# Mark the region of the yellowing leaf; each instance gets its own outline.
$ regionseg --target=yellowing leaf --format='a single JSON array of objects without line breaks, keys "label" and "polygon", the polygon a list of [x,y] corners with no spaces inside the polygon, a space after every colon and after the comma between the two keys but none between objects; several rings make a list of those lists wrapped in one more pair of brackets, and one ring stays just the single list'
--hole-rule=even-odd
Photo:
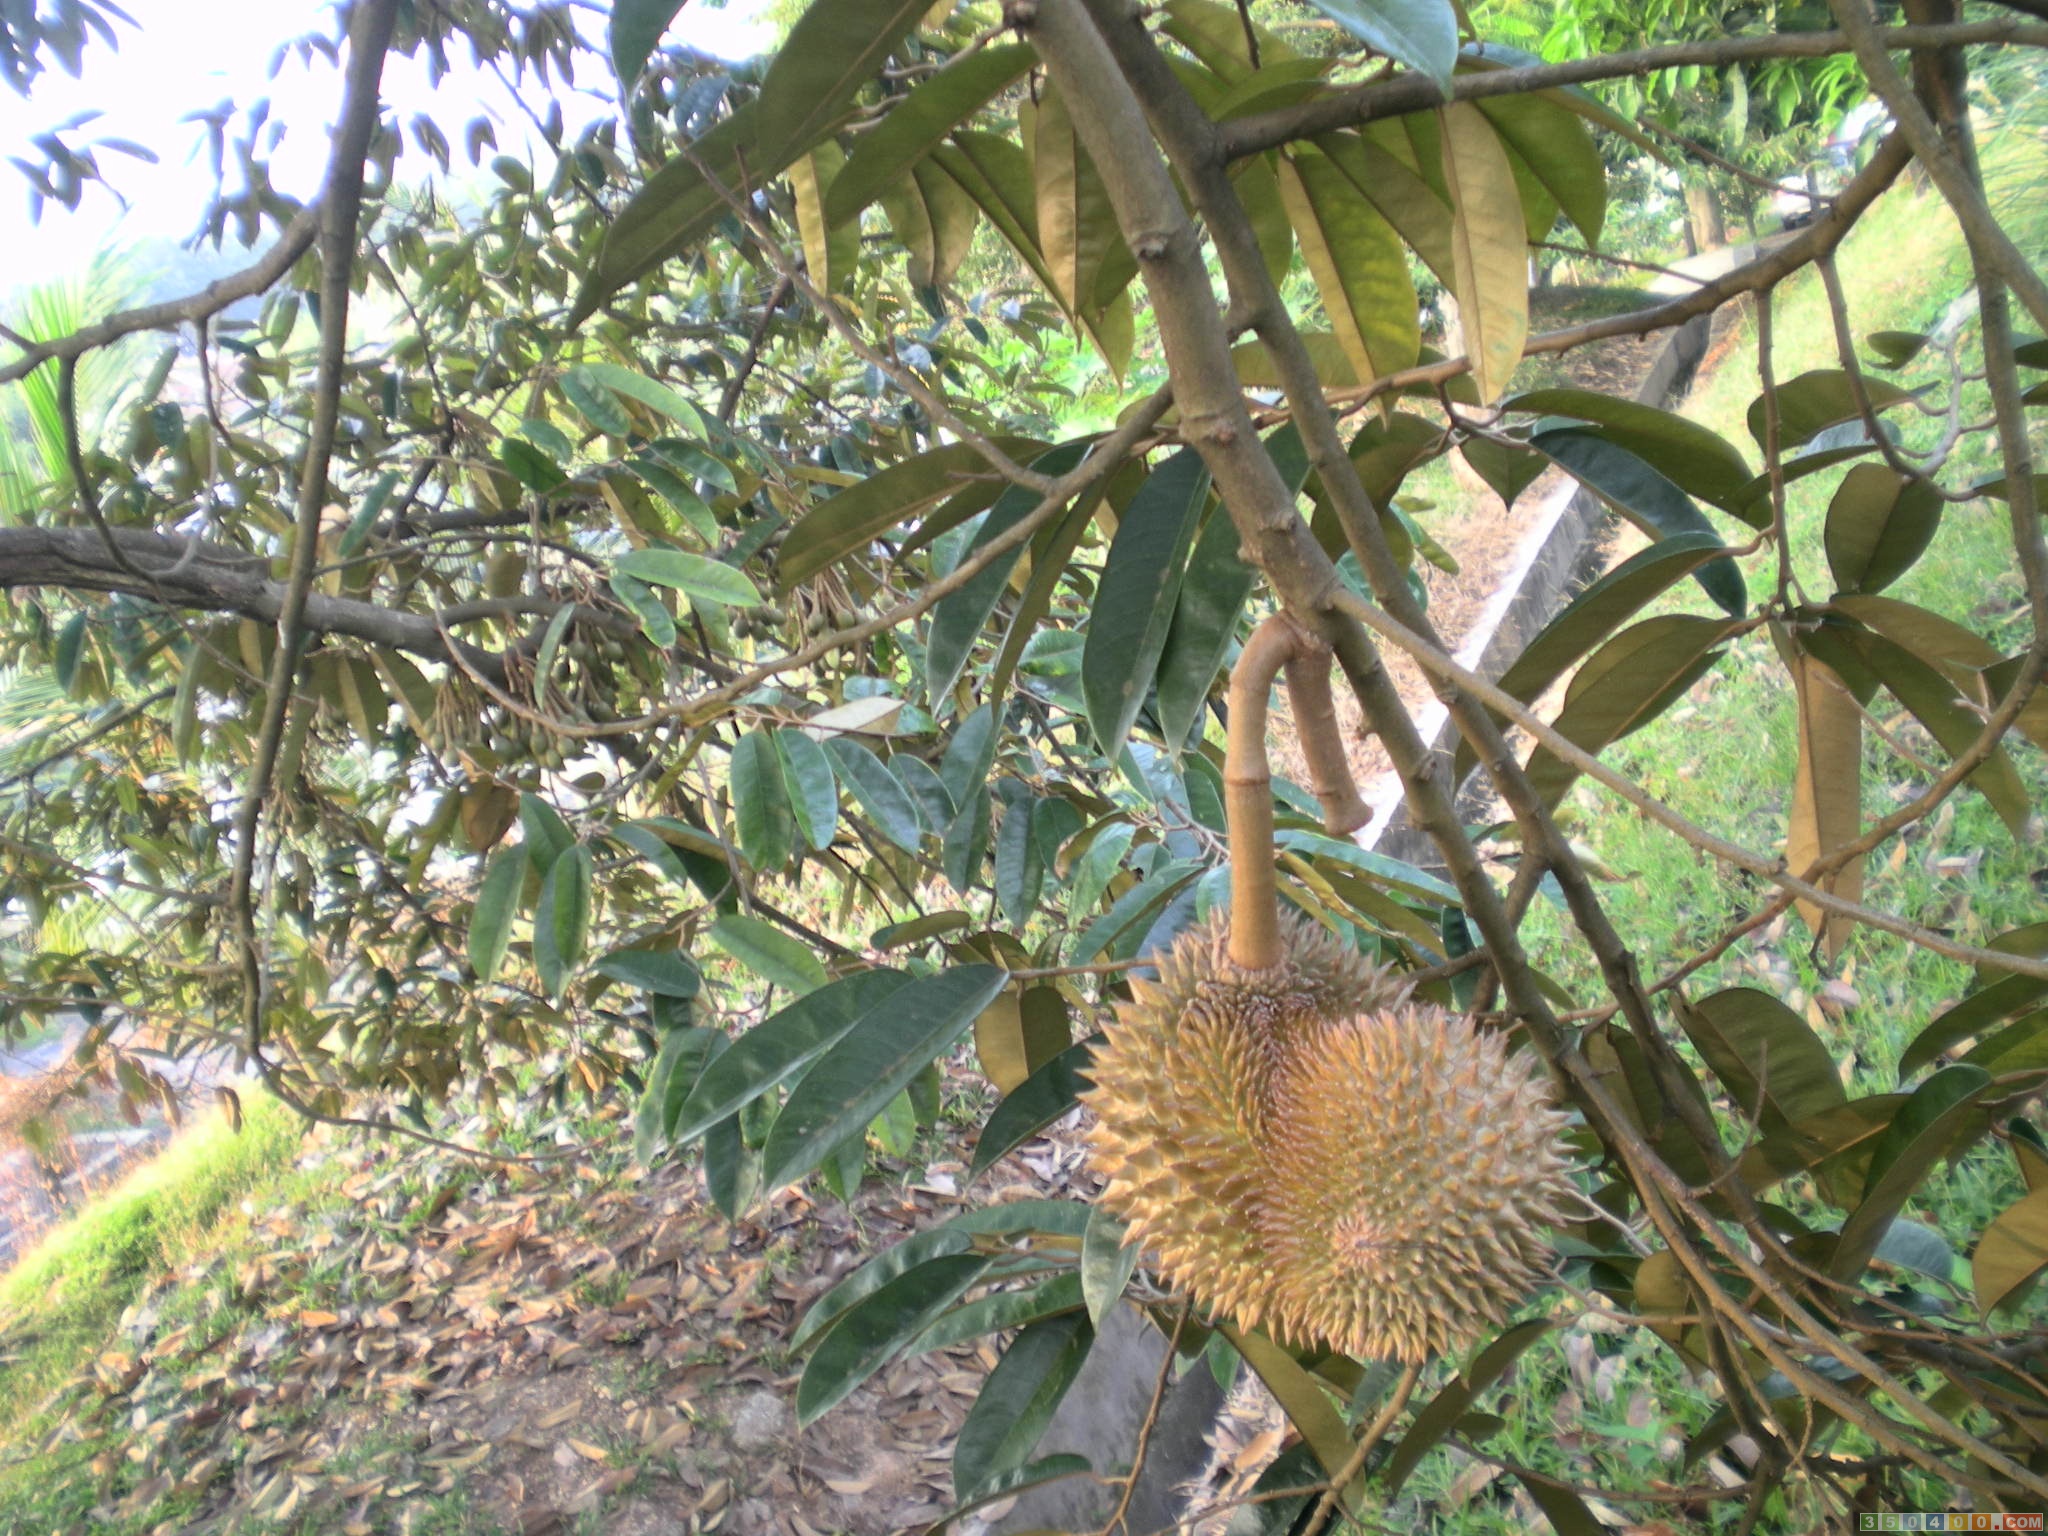
[{"label": "yellowing leaf", "polygon": [[1476,107],[1462,102],[1439,110],[1444,173],[1453,208],[1452,243],[1458,305],[1466,352],[1482,402],[1498,399],[1521,360],[1527,336],[1527,251],[1519,192],[1509,159],[1492,125]]},{"label": "yellowing leaf", "polygon": [[1282,198],[1334,332],[1361,384],[1415,364],[1420,344],[1417,302],[1403,247],[1394,232],[1337,167],[1319,151],[1296,144],[1278,163]]},{"label": "yellowing leaf", "polygon": [[[1801,875],[1815,860],[1855,839],[1860,830],[1862,716],[1855,700],[1832,670],[1800,651],[1791,663],[1798,709],[1798,759],[1786,850],[1787,866]],[[1823,941],[1830,959],[1838,955],[1853,926],[1843,915],[1827,916],[1817,904],[1803,900],[1797,903],[1801,916]],[[1823,889],[1852,901],[1861,898],[1864,861],[1860,856],[1820,882]]]}]

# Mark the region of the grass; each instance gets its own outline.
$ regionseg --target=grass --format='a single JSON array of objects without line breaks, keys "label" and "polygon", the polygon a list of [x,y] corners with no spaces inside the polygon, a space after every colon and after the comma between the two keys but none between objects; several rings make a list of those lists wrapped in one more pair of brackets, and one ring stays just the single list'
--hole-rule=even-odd
[{"label": "grass", "polygon": [[[266,1095],[244,1088],[245,1124],[238,1134],[223,1112],[210,1113],[182,1132],[163,1152],[46,1234],[0,1281],[0,1441],[20,1448],[49,1428],[45,1404],[52,1393],[88,1365],[116,1336],[122,1314],[163,1277],[234,1246],[256,1210],[305,1198],[313,1181],[293,1166],[301,1128],[296,1116]],[[42,1501],[33,1483],[47,1483],[48,1465],[0,1465],[0,1514],[13,1515]]]}]

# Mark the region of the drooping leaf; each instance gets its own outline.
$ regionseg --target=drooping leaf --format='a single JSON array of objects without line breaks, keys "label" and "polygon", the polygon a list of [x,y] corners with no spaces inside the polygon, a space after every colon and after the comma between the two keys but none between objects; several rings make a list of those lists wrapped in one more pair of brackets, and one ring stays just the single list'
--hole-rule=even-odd
[{"label": "drooping leaf", "polygon": [[857,804],[889,841],[907,852],[917,852],[921,842],[921,829],[917,806],[903,786],[869,748],[850,737],[838,736],[827,739],[823,748],[836,769],[840,782],[850,789]]},{"label": "drooping leaf", "polygon": [[1507,211],[1519,206],[1513,170],[1490,119],[1468,102],[1437,109],[1441,125],[1444,172],[1454,215],[1452,238],[1459,320],[1481,403],[1491,403],[1503,393],[1522,356],[1528,328],[1528,250],[1523,225]]},{"label": "drooping leaf", "polygon": [[1069,1314],[1033,1323],[1015,1338],[985,1382],[957,1435],[953,1460],[955,1496],[964,1498],[1024,1466],[1087,1358],[1095,1335],[1085,1315]]},{"label": "drooping leaf", "polygon": [[1854,466],[1843,479],[1828,507],[1824,535],[1826,557],[1837,586],[1841,591],[1875,593],[1894,582],[1919,559],[1936,532],[1944,505],[1939,491],[1927,481],[1909,480],[1886,465],[1871,463]]},{"label": "drooping leaf", "polygon": [[1290,1353],[1261,1332],[1245,1332],[1226,1324],[1219,1329],[1260,1377],[1316,1457],[1326,1477],[1334,1477],[1345,1467],[1351,1447],[1351,1435],[1324,1382],[1303,1368]]},{"label": "drooping leaf", "polygon": [[1938,1161],[1958,1153],[1988,1127],[1988,1117],[1977,1101],[1992,1084],[1992,1076],[1980,1068],[1959,1063],[1942,1069],[1921,1085],[1894,1115],[1873,1149],[1863,1197],[1842,1227],[1825,1268],[1838,1281],[1853,1281],[1869,1263],[1883,1234]]},{"label": "drooping leaf", "polygon": [[921,1068],[948,1049],[1005,984],[1005,973],[990,966],[967,966],[911,983],[889,999],[887,1006],[868,1015],[819,1058],[794,1087],[769,1132],[763,1151],[763,1183],[771,1190],[802,1176],[846,1136],[863,1129]]},{"label": "drooping leaf", "polygon": [[[1409,161],[1390,149],[1373,125],[1362,132],[1321,134],[1313,141],[1445,287],[1454,289],[1457,282],[1452,210],[1444,194]],[[1441,181],[1441,168],[1437,166],[1435,181]],[[1405,135],[1398,142],[1407,149]]]},{"label": "drooping leaf", "polygon": [[1102,755],[1114,762],[1151,688],[1168,635],[1183,574],[1210,485],[1206,466],[1195,450],[1185,447],[1156,468],[1123,512],[1098,588],[1083,653],[1082,684],[1091,728]]},{"label": "drooping leaf", "polygon": [[[1099,311],[1103,297],[1097,284],[1105,266],[1112,264],[1124,273],[1126,283],[1136,266],[1123,244],[1103,180],[1080,143],[1058,88],[1050,86],[1040,92],[1032,124],[1032,158],[1038,242],[1054,285],[1054,297],[1076,318]],[[1123,283],[1111,281],[1111,289],[1120,291]]]},{"label": "drooping leaf", "polygon": [[836,835],[839,817],[839,785],[830,759],[823,747],[799,730],[779,730],[772,736],[796,828],[812,849],[821,851],[829,847]]},{"label": "drooping leaf", "polygon": [[575,835],[550,804],[533,792],[521,792],[519,813],[527,855],[536,873],[545,874],[559,856],[575,844]]},{"label": "drooping leaf", "polygon": [[1084,1073],[1101,1038],[1098,1033],[1075,1043],[1036,1070],[1023,1084],[1005,1097],[990,1115],[977,1141],[971,1167],[972,1173],[979,1174],[1049,1124],[1071,1111],[1090,1083]]},{"label": "drooping leaf", "polygon": [[1740,451],[1709,428],[1686,417],[1635,400],[1574,387],[1560,386],[1524,392],[1502,403],[1505,409],[1568,416],[1593,424],[1593,434],[1630,451],[1687,494],[1737,514],[1759,528],[1770,525],[1767,511],[1758,520],[1743,510],[1752,476]]},{"label": "drooping leaf", "polygon": [[1599,246],[1607,200],[1605,165],[1582,116],[1556,101],[1532,95],[1489,97],[1476,103],[1511,150],[1518,154],[1580,232],[1589,247]]},{"label": "drooping leaf", "polygon": [[1521,1354],[1556,1326],[1552,1319],[1538,1318],[1514,1324],[1477,1352],[1460,1374],[1416,1413],[1410,1429],[1390,1454],[1382,1474],[1387,1493],[1395,1493],[1418,1465],[1423,1455],[1449,1433],[1471,1408],[1479,1395],[1499,1379]]},{"label": "drooping leaf", "polygon": [[1124,1224],[1099,1206],[1083,1237],[1080,1277],[1082,1292],[1089,1320],[1099,1329],[1104,1318],[1121,1299],[1140,1258],[1140,1245],[1126,1242]]},{"label": "drooping leaf", "polygon": [[909,279],[920,289],[949,284],[969,254],[981,219],[978,206],[953,178],[927,160],[878,194],[892,233],[906,249]]},{"label": "drooping leaf", "polygon": [[809,278],[825,293],[845,290],[860,254],[858,225],[831,222],[825,207],[828,192],[843,164],[843,153],[835,141],[826,138],[795,160],[788,173],[800,241]]},{"label": "drooping leaf", "polygon": [[1297,240],[1314,279],[1328,319],[1358,382],[1363,383],[1413,365],[1420,353],[1417,300],[1399,238],[1338,167],[1318,150],[1295,144],[1278,161],[1282,193]]},{"label": "drooping leaf", "polygon": [[593,867],[589,848],[578,844],[557,858],[543,877],[535,910],[533,956],[544,987],[551,995],[560,996],[571,974],[582,961],[590,923]]},{"label": "drooping leaf", "polygon": [[[1966,702],[1950,680],[1933,666],[1891,640],[1875,634],[1855,636],[1855,646],[1882,683],[1951,756],[1959,755],[1972,745],[1982,730],[1982,719]],[[1982,793],[2015,838],[2022,836],[2031,808],[2025,785],[2002,746],[1969,775],[1967,782]]]},{"label": "drooping leaf", "polygon": [[1177,596],[1171,623],[1157,668],[1158,708],[1164,737],[1170,749],[1184,748],[1193,733],[1238,628],[1239,619],[1256,579],[1253,570],[1238,555],[1242,543],[1226,507],[1214,509],[1190,556]]},{"label": "drooping leaf", "polygon": [[[1710,521],[1678,486],[1630,450],[1591,432],[1563,428],[1534,434],[1531,445],[1552,459],[1616,511],[1654,538],[1667,538],[1683,534],[1714,534]],[[1731,557],[1702,564],[1694,576],[1712,599],[1731,615],[1741,615],[1748,602],[1742,574]]]},{"label": "drooping leaf", "polygon": [[1745,1116],[1758,1117],[1765,1131],[1777,1133],[1846,1101],[1833,1055],[1796,1013],[1770,994],[1750,987],[1722,990],[1676,1012],[1689,1037]]},{"label": "drooping leaf", "polygon": [[793,851],[797,823],[772,732],[764,728],[750,732],[735,743],[728,767],[728,785],[732,800],[734,829],[749,864],[760,870],[781,869]]},{"label": "drooping leaf", "polygon": [[2003,1211],[1983,1232],[1971,1257],[1973,1287],[1979,1311],[1987,1316],[2000,1307],[2014,1305],[2048,1262],[2048,1188],[2034,1189]]},{"label": "drooping leaf", "polygon": [[[1798,648],[1787,661],[1793,677],[1798,715],[1798,753],[1792,809],[1787,832],[1786,863],[1793,872],[1803,874],[1818,859],[1855,840],[1861,829],[1862,709],[1844,682],[1821,662]],[[1845,915],[1828,913],[1816,903],[1802,900],[1796,905],[1810,928],[1820,937],[1831,959],[1838,954],[1854,927]],[[1822,880],[1822,888],[1849,901],[1861,899],[1864,861],[1858,857]]]},{"label": "drooping leaf", "polygon": [[493,980],[503,960],[527,869],[527,854],[524,846],[501,847],[492,857],[486,874],[480,885],[472,913],[468,943],[469,958],[479,985]]}]

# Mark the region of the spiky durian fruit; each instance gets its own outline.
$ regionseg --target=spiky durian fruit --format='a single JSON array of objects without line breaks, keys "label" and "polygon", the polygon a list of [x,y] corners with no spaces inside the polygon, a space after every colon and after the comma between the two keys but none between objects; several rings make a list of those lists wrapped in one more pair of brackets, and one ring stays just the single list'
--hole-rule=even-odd
[{"label": "spiky durian fruit", "polygon": [[1310,921],[1282,914],[1279,963],[1254,970],[1233,963],[1221,919],[1185,934],[1161,963],[1157,983],[1138,984],[1091,1066],[1091,1157],[1106,1181],[1102,1202],[1128,1221],[1168,1282],[1247,1325],[1358,1356],[1416,1363],[1463,1343],[1530,1289],[1547,1255],[1539,1229],[1555,1221],[1570,1181],[1559,1135],[1565,1121],[1530,1058],[1508,1056],[1501,1039],[1439,1009],[1410,1003],[1396,981]]}]

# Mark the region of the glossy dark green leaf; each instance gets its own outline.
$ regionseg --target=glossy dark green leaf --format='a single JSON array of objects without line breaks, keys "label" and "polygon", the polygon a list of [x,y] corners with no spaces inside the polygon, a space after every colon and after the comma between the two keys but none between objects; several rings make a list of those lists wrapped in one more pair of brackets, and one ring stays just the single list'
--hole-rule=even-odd
[{"label": "glossy dark green leaf", "polygon": [[957,1435],[953,1463],[955,1495],[964,1498],[1025,1464],[1088,1356],[1095,1335],[1085,1315],[1069,1314],[1031,1324],[1015,1338],[985,1382]]},{"label": "glossy dark green leaf", "polygon": [[[1801,446],[1825,430],[1860,417],[1848,374],[1840,369],[1821,369],[1803,373],[1777,387],[1780,452]],[[1865,376],[1862,383],[1873,412],[1880,412],[1911,398],[1910,392],[1888,381]],[[1764,402],[1760,396],[1749,408],[1747,421],[1752,436],[1761,447],[1766,442],[1767,424]]]},{"label": "glossy dark green leaf", "polygon": [[1634,454],[1685,493],[1741,515],[1742,498],[1753,476],[1740,451],[1715,432],[1693,420],[1638,401],[1579,388],[1559,386],[1516,395],[1503,404],[1508,409],[1572,417],[1595,424],[1587,431]]},{"label": "glossy dark green leaf", "polygon": [[679,998],[694,998],[701,989],[701,975],[686,957],[673,950],[627,948],[613,951],[596,961],[595,969],[603,975],[660,996]]},{"label": "glossy dark green leaf", "polygon": [[1937,488],[1925,481],[1908,480],[1886,465],[1871,463],[1854,466],[1842,481],[1828,507],[1824,537],[1827,560],[1839,590],[1876,593],[1892,583],[1917,561],[1937,531],[1944,504]]},{"label": "glossy dark green leaf", "polygon": [[1099,1033],[1073,1044],[1039,1069],[1000,1102],[984,1124],[973,1154],[971,1173],[977,1175],[1075,1107],[1079,1095],[1091,1085],[1085,1074],[1095,1048],[1102,1042]]},{"label": "glossy dark green leaf", "polygon": [[615,573],[607,583],[613,592],[635,616],[645,637],[658,649],[665,649],[677,642],[678,632],[674,618],[648,585],[628,575]]},{"label": "glossy dark green leaf", "polygon": [[910,1236],[875,1256],[812,1303],[790,1338],[790,1349],[801,1352],[853,1306],[895,1279],[937,1257],[968,1253],[981,1238],[1010,1239],[1037,1231],[1078,1239],[1085,1230],[1092,1207],[1079,1201],[1046,1199],[1012,1202],[964,1211],[939,1225]]},{"label": "glossy dark green leaf", "polygon": [[994,706],[984,705],[969,714],[960,722],[942,757],[938,774],[956,815],[975,792],[985,789],[989,781],[998,741],[999,719]]},{"label": "glossy dark green leaf", "polygon": [[707,932],[714,943],[763,979],[802,995],[824,985],[828,977],[822,964],[803,941],[760,919],[733,912],[721,916]]},{"label": "glossy dark green leaf", "polygon": [[[1023,1327],[1050,1317],[1085,1314],[1080,1275],[1067,1268],[1048,1279],[1017,1288],[989,1293],[956,1307],[940,1316],[906,1348],[906,1354],[919,1354],[951,1347],[989,1334]],[[1005,1260],[1006,1265],[1019,1261]]]},{"label": "glossy dark green leaf", "polygon": [[809,1425],[888,1363],[919,1331],[975,1284],[991,1261],[987,1256],[958,1253],[933,1258],[891,1279],[841,1314],[813,1350],[798,1386],[796,1403],[799,1424]]},{"label": "glossy dark green leaf", "polygon": [[685,1143],[780,1085],[844,1037],[860,1020],[908,984],[910,977],[901,971],[878,969],[858,972],[810,992],[735,1039],[730,1049],[708,1068],[682,1107],[671,1134],[678,1143]]},{"label": "glossy dark green leaf", "polygon": [[1765,1132],[1777,1133],[1846,1101],[1833,1054],[1798,1014],[1770,994],[1754,988],[1734,988],[1718,992],[1676,1011],[1686,1033],[1746,1117],[1758,1117]]},{"label": "glossy dark green leaf", "polygon": [[[1719,659],[1715,647],[1731,627],[1722,621],[1690,615],[1667,615],[1645,621],[1611,638],[1582,665],[1569,686],[1553,728],[1582,749],[1595,754],[1657,717]],[[1577,776],[1577,770],[1540,746],[1528,762],[1531,783],[1549,804],[1557,801]]]},{"label": "glossy dark green leaf", "polygon": [[922,1528],[926,1536],[933,1536],[949,1528],[964,1517],[987,1505],[1012,1498],[1032,1489],[1093,1474],[1093,1466],[1086,1457],[1076,1454],[1060,1454],[1040,1459],[1006,1474],[993,1478],[967,1498],[955,1504],[930,1525]]},{"label": "glossy dark green leaf", "polygon": [[891,772],[867,746],[846,736],[835,736],[826,741],[823,748],[837,771],[839,781],[849,789],[860,808],[887,840],[906,851],[916,853],[921,843],[921,826],[917,805]]},{"label": "glossy dark green leaf", "polygon": [[472,913],[468,941],[468,954],[478,984],[492,981],[502,963],[519,903],[528,865],[527,848],[517,845],[500,847],[491,858],[486,874],[480,885]]},{"label": "glossy dark green leaf", "polygon": [[690,1026],[666,1031],[636,1113],[635,1158],[644,1165],[651,1163],[668,1142],[669,1127],[674,1124],[679,1107],[700,1079],[703,1071],[728,1045],[723,1032],[706,1026]]},{"label": "glossy dark green leaf", "polygon": [[1880,1238],[1874,1253],[1874,1260],[1899,1268],[1908,1269],[1944,1284],[1952,1281],[1956,1255],[1948,1242],[1938,1231],[1922,1223],[1896,1218]]},{"label": "glossy dark green leaf", "polygon": [[1097,591],[1086,633],[1081,679],[1091,728],[1103,756],[1114,761],[1151,688],[1167,639],[1182,578],[1208,492],[1209,476],[1201,458],[1193,449],[1181,449],[1153,471],[1122,514]]},{"label": "glossy dark green leaf", "polygon": [[1988,1117],[1976,1102],[1992,1084],[1991,1076],[1978,1067],[1958,1064],[1941,1069],[1920,1086],[1894,1115],[1873,1151],[1862,1199],[1842,1227],[1825,1268],[1837,1279],[1850,1282],[1862,1273],[1888,1227],[1939,1160],[1953,1156],[1988,1127]]},{"label": "glossy dark green leaf", "polygon": [[1021,929],[1035,913],[1043,881],[1043,869],[1030,826],[1034,798],[1022,795],[1008,803],[997,838],[995,857],[995,884],[998,903],[1012,923]]},{"label": "glossy dark green leaf", "polygon": [[919,817],[926,829],[935,835],[943,835],[958,811],[950,790],[940,774],[921,758],[907,752],[893,755],[888,764],[889,770],[916,806]]},{"label": "glossy dark green leaf", "polygon": [[507,437],[501,440],[498,452],[501,463],[528,489],[542,493],[550,492],[566,484],[567,476],[556,462],[539,448],[520,438]]},{"label": "glossy dark green leaf", "polygon": [[1027,43],[993,45],[955,59],[900,99],[880,122],[860,135],[825,197],[825,216],[836,225],[852,217],[901,178],[936,145],[987,102],[1024,74],[1036,55]]},{"label": "glossy dark green leaf", "polygon": [[985,788],[971,790],[941,837],[941,869],[958,894],[965,898],[981,883],[983,863],[988,852],[992,818],[991,796]]},{"label": "glossy dark green leaf", "polygon": [[[935,713],[942,709],[1008,582],[1025,546],[1021,544],[995,558],[972,578],[933,607],[926,651],[927,691]],[[1007,533],[1036,510],[1042,498],[1038,492],[1013,485],[998,497],[962,557],[964,561]],[[1062,444],[1035,459],[1030,466],[1036,474],[1058,478],[1074,468],[1086,453],[1091,440],[1083,439]]]},{"label": "glossy dark green leaf", "polygon": [[806,1174],[831,1147],[865,1127],[920,1069],[950,1048],[1007,982],[1005,973],[989,966],[967,966],[911,983],[889,998],[888,1005],[867,1015],[823,1054],[794,1087],[770,1131],[763,1152],[763,1184],[771,1190]]},{"label": "glossy dark green leaf", "polygon": [[772,733],[764,727],[748,733],[735,744],[728,765],[728,785],[732,800],[734,829],[748,863],[758,870],[778,870],[789,860],[797,834],[796,818]]},{"label": "glossy dark green leaf", "polygon": [[799,730],[779,730],[772,736],[796,829],[813,850],[828,849],[836,835],[839,817],[839,787],[832,763],[824,747]]},{"label": "glossy dark green leaf", "polygon": [[1522,492],[1537,480],[1550,465],[1540,453],[1514,447],[1492,439],[1474,437],[1464,441],[1460,450],[1468,464],[1502,500],[1510,509]]},{"label": "glossy dark green leaf", "polygon": [[[1634,453],[1594,433],[1569,429],[1539,432],[1531,438],[1532,445],[1565,469],[1609,506],[1656,540],[1688,534],[1717,535],[1707,517],[1678,486]],[[1740,570],[1732,558],[1723,558],[1700,565],[1694,576],[1711,599],[1731,615],[1740,615],[1747,606],[1746,590]]]}]

